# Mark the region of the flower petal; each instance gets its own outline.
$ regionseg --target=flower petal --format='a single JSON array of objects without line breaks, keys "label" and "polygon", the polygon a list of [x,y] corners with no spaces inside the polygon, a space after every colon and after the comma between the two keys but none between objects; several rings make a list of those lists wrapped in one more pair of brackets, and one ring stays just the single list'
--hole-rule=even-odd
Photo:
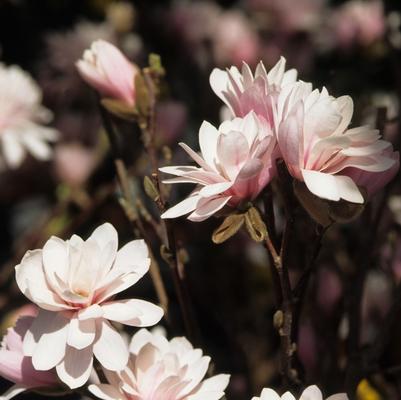
[{"label": "flower petal", "polygon": [[93,384],[89,385],[88,390],[94,395],[100,399],[105,400],[125,400],[126,398],[119,390],[111,385],[107,384],[98,384],[96,385]]},{"label": "flower petal", "polygon": [[71,320],[70,319],[67,341],[67,345],[72,348],[79,350],[83,349],[91,345],[95,339],[96,331],[96,324],[94,319],[87,319],[83,320],[79,319],[77,312]]},{"label": "flower petal", "polygon": [[95,342],[93,348],[93,352],[95,356],[104,368],[114,371],[119,371],[124,369],[128,362],[129,356],[128,348],[125,342],[121,336],[105,319],[101,321],[97,321],[99,331],[99,337]]},{"label": "flower petal", "polygon": [[64,360],[56,367],[56,371],[60,380],[64,382],[68,386],[73,389],[83,386],[88,380],[91,373],[93,362],[93,351],[92,347],[88,347],[82,350],[78,350],[67,345]]},{"label": "flower petal", "polygon": [[103,304],[102,306],[104,313],[104,318],[124,324],[132,326],[141,327],[152,326],[159,322],[163,315],[163,309],[147,301],[136,299],[132,299],[128,300],[123,300],[115,301]]},{"label": "flower petal", "polygon": [[54,313],[46,312],[38,315],[37,319],[39,318],[42,325],[42,333],[35,347],[32,357],[32,363],[35,369],[40,370],[48,370],[56,366],[63,358],[65,354],[69,323],[68,319],[64,318],[60,313]]}]

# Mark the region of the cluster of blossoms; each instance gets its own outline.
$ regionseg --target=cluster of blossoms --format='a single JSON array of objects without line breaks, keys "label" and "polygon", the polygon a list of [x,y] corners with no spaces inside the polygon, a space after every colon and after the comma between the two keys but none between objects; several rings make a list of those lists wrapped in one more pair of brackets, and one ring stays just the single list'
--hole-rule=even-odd
[{"label": "cluster of blossoms", "polygon": [[234,207],[243,202],[254,200],[274,177],[276,159],[283,159],[291,176],[304,184],[313,195],[326,200],[335,201],[343,200],[362,205],[366,199],[390,181],[399,169],[399,152],[394,152],[391,143],[381,139],[378,131],[368,126],[349,128],[353,113],[353,103],[350,96],[332,97],[324,87],[321,91],[312,88],[312,84],[297,80],[297,72],[293,70],[285,71],[285,61],[282,57],[277,64],[267,73],[261,62],[257,67],[254,75],[246,63],[240,72],[235,66],[226,71],[215,69],[210,76],[210,82],[213,90],[226,104],[234,118],[223,122],[218,130],[206,122],[200,127],[199,138],[202,157],[184,144],[180,144],[200,167],[178,166],[161,168],[162,171],[179,177],[164,181],[170,183],[192,182],[198,185],[189,197],[166,212],[162,218],[173,218],[191,212],[189,219],[199,221],[206,219],[226,205]]},{"label": "cluster of blossoms", "polygon": [[[144,330],[137,331],[129,344],[113,326],[112,322],[137,327],[153,326],[161,320],[164,312],[160,307],[140,299],[113,300],[114,296],[135,284],[148,271],[150,263],[147,246],[143,240],[131,241],[118,250],[118,236],[114,227],[106,222],[97,228],[86,241],[74,234],[67,242],[54,236],[48,240],[42,249],[28,251],[16,269],[17,284],[24,295],[40,308],[37,317],[24,317],[5,335],[0,352],[0,375],[16,383],[2,398],[8,400],[26,389],[62,391],[61,382],[70,389],[78,389],[91,381],[90,392],[102,399],[162,399],[167,392],[170,399],[198,399],[219,400],[228,384],[229,375],[218,375],[203,381],[211,359],[203,355],[201,349],[196,349],[184,338],[175,338],[169,342],[162,335]],[[102,367],[109,383],[98,383],[94,369],[94,357]]]},{"label": "cluster of blossoms", "polygon": [[[154,304],[138,299],[115,300],[115,296],[137,283],[149,269],[150,261],[147,246],[143,240],[131,241],[118,250],[118,234],[112,225],[106,223],[97,228],[86,241],[76,235],[65,241],[56,237],[50,238],[42,249],[28,251],[15,269],[18,288],[40,309],[37,316],[19,320],[15,328],[9,330],[2,343],[0,354],[0,374],[16,384],[1,398],[9,399],[25,390],[63,391],[88,386],[88,390],[96,397],[106,400],[134,399],[139,400],[217,400],[223,397],[230,376],[222,374],[204,380],[211,360],[184,338],[166,339],[162,334],[141,329],[133,336],[130,345],[115,328],[112,323],[144,328],[157,324],[163,316],[163,310]],[[225,207],[235,208],[255,199],[276,176],[276,161],[282,158],[292,178],[303,183],[310,192],[321,199],[361,204],[394,176],[399,166],[399,155],[393,151],[391,144],[381,139],[378,131],[367,126],[348,128],[353,115],[353,102],[348,96],[336,98],[328,94],[327,90],[313,90],[312,85],[298,80],[296,70],[285,71],[285,58],[281,59],[268,73],[261,62],[253,73],[245,63],[240,72],[235,66],[226,71],[215,69],[210,78],[212,89],[224,102],[232,115],[217,128],[207,122],[202,123],[199,134],[201,156],[182,142],[181,146],[199,166],[166,166],[160,171],[176,176],[165,183],[193,183],[197,185],[189,197],[165,212],[162,218],[173,218],[190,213],[188,218],[193,221],[203,221]],[[140,70],[128,61],[117,48],[106,42],[96,41],[76,65],[82,77],[104,97],[132,109],[136,106],[135,78]],[[39,105],[40,95],[33,90],[34,95],[25,99],[29,106],[18,109],[4,107],[8,114],[1,123],[6,133],[1,136],[3,147],[7,147],[9,132],[23,132],[13,137],[44,158],[46,146],[38,138],[51,138],[48,128],[40,127],[32,122],[44,112]],[[252,400],[296,399],[289,391],[281,397],[271,389],[264,389],[259,397]],[[299,399],[322,400],[322,394],[316,386],[309,386]],[[100,382],[94,363],[101,367],[108,382]],[[346,400],[345,393],[328,397],[332,400]],[[7,159],[16,164],[21,159],[14,154]],[[18,69],[10,69],[10,78],[21,73]]]}]

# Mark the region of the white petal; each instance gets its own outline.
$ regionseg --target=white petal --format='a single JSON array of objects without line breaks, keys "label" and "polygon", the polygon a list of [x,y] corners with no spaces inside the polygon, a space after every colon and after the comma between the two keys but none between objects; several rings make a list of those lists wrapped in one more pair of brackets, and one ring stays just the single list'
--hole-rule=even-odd
[{"label": "white petal", "polygon": [[313,385],[308,387],[303,391],[303,392],[300,398],[300,400],[323,400],[322,393],[319,388],[315,385]]},{"label": "white petal", "polygon": [[40,160],[44,160],[45,161],[51,159],[52,155],[52,150],[50,146],[38,135],[33,134],[33,132],[27,132],[21,138],[24,144],[30,153],[36,158]]},{"label": "white petal", "polygon": [[77,314],[70,320],[67,341],[67,343],[69,346],[78,350],[84,349],[92,344],[95,338],[96,332],[96,324],[94,319],[90,319],[82,320],[78,319],[78,315]]},{"label": "white petal", "polygon": [[35,369],[40,370],[48,370],[56,366],[63,358],[65,354],[69,323],[68,319],[64,318],[60,313],[48,313],[46,314],[41,314],[46,316],[46,318],[41,319],[43,326],[42,330],[43,332],[35,348],[32,358],[32,363]]},{"label": "white petal", "polygon": [[59,311],[71,308],[65,304],[64,304],[57,294],[50,288],[46,280],[45,274],[42,263],[42,250],[33,250],[26,253],[20,264],[15,267],[16,273],[16,280],[19,287],[26,297],[41,307],[50,311]]},{"label": "white petal", "polygon": [[78,319],[83,321],[84,320],[95,318],[102,318],[104,313],[102,307],[97,304],[92,304],[91,306],[80,310],[78,313]]},{"label": "white petal", "polygon": [[210,197],[224,192],[233,186],[233,182],[229,181],[230,182],[224,182],[208,185],[202,188],[199,192],[199,196],[204,197]]},{"label": "white petal", "polygon": [[328,397],[326,400],[349,400],[349,398],[347,394],[345,393],[338,393],[340,394],[335,394]]},{"label": "white petal", "polygon": [[200,200],[194,212],[189,215],[188,219],[195,222],[200,222],[208,218],[215,213],[224,207],[228,203],[232,196],[220,196],[222,197],[208,198],[204,198]]},{"label": "white petal", "polygon": [[93,348],[93,352],[95,356],[104,368],[114,371],[119,371],[125,368],[128,362],[129,356],[128,348],[125,342],[118,332],[105,320],[98,321],[99,337],[95,342]]},{"label": "white petal", "polygon": [[348,201],[356,203],[363,204],[364,200],[363,197],[358,188],[352,179],[346,176],[332,175],[327,174],[316,171],[306,170],[301,170],[305,183],[309,190],[318,197],[334,201],[339,201],[341,198]]},{"label": "white petal", "polygon": [[93,352],[92,347],[88,347],[82,350],[78,350],[72,347],[67,346],[64,361],[55,367],[58,376],[66,385],[73,389],[83,386],[88,380],[92,371],[93,357]]},{"label": "white petal", "polygon": [[93,385],[89,385],[88,390],[94,395],[100,399],[105,400],[125,400],[126,398],[119,390],[111,385],[107,384],[101,384],[95,385],[91,384]]},{"label": "white petal", "polygon": [[147,301],[136,299],[131,299],[129,300],[123,300],[115,301],[103,304],[102,306],[104,313],[104,318],[132,326],[141,327],[152,326],[159,322],[163,315],[163,309]]},{"label": "white petal", "polygon": [[1,139],[2,143],[2,149],[3,155],[7,164],[12,168],[17,168],[21,164],[23,160],[25,155],[25,151],[23,147],[14,136],[17,132],[12,132],[14,133],[6,134],[2,135]]},{"label": "white petal", "polygon": [[200,198],[201,197],[197,194],[198,195],[190,196],[169,209],[161,215],[161,218],[165,219],[172,218],[176,218],[181,216],[187,214],[195,209]]},{"label": "white petal", "polygon": [[217,145],[217,141],[219,136],[219,132],[213,125],[206,121],[203,121],[199,131],[199,142],[201,151],[203,158],[208,165],[213,166],[215,163]]}]

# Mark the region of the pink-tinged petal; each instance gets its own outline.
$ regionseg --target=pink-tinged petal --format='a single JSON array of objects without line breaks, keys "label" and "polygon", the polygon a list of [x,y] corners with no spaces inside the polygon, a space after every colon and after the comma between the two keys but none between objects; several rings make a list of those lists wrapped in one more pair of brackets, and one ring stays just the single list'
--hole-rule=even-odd
[{"label": "pink-tinged petal", "polygon": [[206,162],[199,154],[192,150],[189,146],[184,143],[180,142],[179,144],[190,157],[201,167],[202,167],[205,171],[214,172],[214,170],[213,166],[209,166]]},{"label": "pink-tinged petal", "polygon": [[234,180],[248,157],[249,153],[249,146],[244,134],[240,132],[233,131],[229,133],[220,135],[218,139],[217,150],[217,154],[220,165],[227,175],[227,178]]},{"label": "pink-tinged petal", "polygon": [[107,384],[96,384],[98,385],[91,384],[88,388],[89,391],[98,398],[104,400],[125,400],[126,398],[117,388],[111,385]]},{"label": "pink-tinged petal", "polygon": [[315,171],[307,170],[302,170],[302,175],[306,185],[311,192],[317,196],[328,200],[337,201],[341,199],[356,203],[362,204],[364,201],[363,197],[358,188],[352,179],[346,176],[331,175]]},{"label": "pink-tinged petal", "polygon": [[107,79],[119,94],[127,103],[132,104],[134,103],[134,78],[136,71],[134,67],[121,52],[121,51],[111,44],[100,40],[94,43],[99,66],[106,75]]},{"label": "pink-tinged petal", "polygon": [[68,305],[64,304],[58,295],[53,292],[46,279],[42,263],[42,250],[36,250],[32,251],[28,251],[23,258],[20,264],[15,267],[17,284],[25,296],[42,308],[52,311],[60,311],[71,308]]},{"label": "pink-tinged petal", "polygon": [[211,166],[215,165],[216,157],[217,144],[219,133],[217,129],[207,121],[203,121],[199,131],[199,142],[202,155],[203,158],[208,165]]},{"label": "pink-tinged petal", "polygon": [[70,389],[75,389],[84,385],[88,380],[92,371],[93,359],[93,352],[92,347],[88,347],[82,350],[78,350],[72,347],[67,346],[64,359],[56,368],[57,374],[61,381],[65,383]]},{"label": "pink-tinged petal", "polygon": [[364,187],[367,191],[369,196],[373,195],[386,185],[394,178],[397,173],[399,169],[399,153],[395,151],[391,156],[394,161],[394,165],[389,169],[385,171],[381,172],[370,172],[355,168],[347,168],[340,173],[348,176],[359,186]]},{"label": "pink-tinged petal", "polygon": [[269,84],[274,84],[278,86],[281,85],[282,80],[284,75],[286,60],[285,58],[281,56],[279,60],[275,65],[269,72],[267,75],[267,79]]},{"label": "pink-tinged petal", "polygon": [[18,384],[17,384],[15,385],[14,385],[10,388],[2,395],[0,397],[1,400],[9,400],[15,397],[21,393],[28,390],[28,389],[26,386]]},{"label": "pink-tinged petal", "polygon": [[82,321],[90,319],[102,318],[104,313],[102,307],[97,304],[94,304],[89,307],[82,309],[78,311],[78,319]]},{"label": "pink-tinged petal", "polygon": [[194,222],[200,222],[208,218],[215,213],[224,207],[228,203],[232,196],[225,196],[227,197],[205,198],[200,199],[198,203],[194,212],[189,215],[188,219]]},{"label": "pink-tinged petal", "polygon": [[161,218],[166,219],[179,217],[189,213],[195,209],[200,199],[200,197],[197,193],[196,195],[190,196],[174,206],[169,209],[161,215]]},{"label": "pink-tinged petal", "polygon": [[99,337],[94,343],[93,350],[94,355],[104,368],[113,371],[119,371],[125,368],[128,362],[129,354],[128,348],[125,342],[121,336],[105,319],[101,321],[98,321]]},{"label": "pink-tinged petal", "polygon": [[347,128],[351,121],[354,109],[353,102],[352,98],[349,96],[342,96],[338,98],[337,97],[336,102],[339,106],[342,117],[341,122],[333,133],[333,135],[342,134]]},{"label": "pink-tinged petal", "polygon": [[78,319],[78,314],[75,314],[73,318],[70,319],[67,341],[67,345],[78,350],[81,350],[91,345],[95,339],[96,333],[96,324],[94,319],[86,319],[84,320]]},{"label": "pink-tinged petal", "polygon": [[303,392],[300,398],[300,400],[323,400],[322,392],[320,390],[316,385],[312,385],[312,386],[307,387]]},{"label": "pink-tinged petal", "polygon": [[257,159],[250,159],[244,164],[237,177],[237,179],[250,179],[254,177],[259,174],[262,170],[264,166],[263,162]]},{"label": "pink-tinged petal", "polygon": [[69,320],[64,317],[59,313],[49,313],[43,314],[42,312],[37,318],[41,317],[41,323],[43,324],[42,333],[35,347],[32,357],[32,363],[35,369],[42,371],[51,369],[61,362],[65,354],[66,346],[69,324],[68,325]]},{"label": "pink-tinged petal", "polygon": [[144,300],[134,299],[129,300],[122,300],[105,303],[102,306],[104,313],[104,318],[110,320],[131,326],[142,327],[152,326],[159,322],[163,316],[164,313],[162,308]]},{"label": "pink-tinged petal", "polygon": [[226,98],[226,93],[228,89],[229,81],[227,72],[219,69],[215,68],[212,72],[209,79],[210,85],[215,94],[229,107],[231,112],[234,114],[234,111],[230,103]]},{"label": "pink-tinged petal", "polygon": [[190,378],[190,380],[181,393],[189,393],[199,384],[206,374],[211,360],[209,356],[204,356],[188,366],[186,377]]},{"label": "pink-tinged petal", "polygon": [[303,121],[304,117],[303,110],[303,105],[300,101],[294,108],[290,115],[282,122],[279,128],[277,140],[282,156],[290,171],[290,173],[296,176],[298,174],[299,168],[303,166],[302,158],[303,146]]},{"label": "pink-tinged petal", "polygon": [[0,376],[12,382],[17,383],[24,383],[22,379],[22,364],[24,357],[22,353],[19,353],[2,349],[0,351]]},{"label": "pink-tinged petal", "polygon": [[104,78],[94,66],[83,60],[78,60],[75,64],[79,73],[84,81],[104,95],[111,95],[116,96],[117,94],[114,89],[110,85],[110,83],[106,80]]}]

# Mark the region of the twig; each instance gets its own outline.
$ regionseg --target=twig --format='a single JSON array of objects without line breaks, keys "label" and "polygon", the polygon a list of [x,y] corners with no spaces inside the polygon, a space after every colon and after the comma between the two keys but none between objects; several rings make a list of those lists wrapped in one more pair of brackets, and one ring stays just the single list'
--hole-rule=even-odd
[{"label": "twig", "polygon": [[130,186],[126,167],[122,159],[117,137],[110,119],[106,111],[99,102],[99,109],[103,124],[110,143],[111,148],[118,180],[123,194],[124,202],[123,209],[127,218],[134,228],[138,229],[142,236],[148,244],[151,261],[149,270],[152,281],[161,306],[165,312],[165,316],[168,321],[168,307],[169,303],[167,293],[161,276],[160,269],[151,249],[150,244],[151,243],[147,237],[146,231],[143,226],[136,212],[131,196]]}]

